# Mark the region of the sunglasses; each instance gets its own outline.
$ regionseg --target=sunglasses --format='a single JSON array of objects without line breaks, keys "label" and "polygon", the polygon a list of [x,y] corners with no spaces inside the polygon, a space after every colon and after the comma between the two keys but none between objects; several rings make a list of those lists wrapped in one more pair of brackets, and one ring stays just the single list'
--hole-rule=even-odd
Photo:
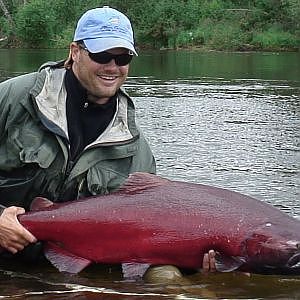
[{"label": "sunglasses", "polygon": [[79,43],[79,47],[83,49],[88,52],[90,59],[97,63],[101,64],[105,64],[109,63],[113,58],[117,66],[124,66],[130,63],[133,57],[133,53],[132,52],[121,54],[112,54],[108,52],[104,51],[103,52],[93,53],[89,52],[87,48],[84,46],[80,44]]}]

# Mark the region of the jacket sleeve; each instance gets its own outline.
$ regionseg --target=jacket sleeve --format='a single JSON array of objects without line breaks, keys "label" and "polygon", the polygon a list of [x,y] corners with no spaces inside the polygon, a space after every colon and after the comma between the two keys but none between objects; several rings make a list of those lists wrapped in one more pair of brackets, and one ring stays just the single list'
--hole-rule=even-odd
[{"label": "jacket sleeve", "polygon": [[29,92],[35,82],[37,73],[30,73],[13,78],[12,78],[0,83],[0,139],[1,139],[6,129],[9,122],[9,113],[14,110],[16,106],[20,105],[20,100],[24,98],[29,97]]},{"label": "jacket sleeve", "polygon": [[[21,111],[19,107],[23,108],[22,104],[20,104],[22,99],[27,99],[29,96],[29,91],[32,85],[35,81],[35,76],[30,73],[13,78],[0,83],[0,147],[1,151],[0,178],[0,214],[2,213],[4,208],[12,205],[23,206],[22,200],[15,201],[14,199],[22,199],[22,192],[25,186],[21,186],[20,178],[23,178],[23,176],[16,175],[16,173],[23,175],[23,170],[16,168],[17,164],[11,163],[9,162],[14,162],[14,158],[18,155],[12,150],[10,142],[12,139],[11,135],[9,131],[16,126],[14,119],[15,112]],[[26,177],[23,182],[28,181]]]},{"label": "jacket sleeve", "polygon": [[5,81],[1,83],[0,84],[0,139],[2,138],[4,133],[5,133],[6,124],[9,112],[10,106],[11,106],[9,102],[12,85],[10,84],[12,79],[10,80]]},{"label": "jacket sleeve", "polygon": [[155,174],[156,172],[156,162],[153,154],[150,147],[141,130],[140,130],[139,148],[136,155],[134,156],[132,164],[132,168],[131,172],[145,172]]},{"label": "jacket sleeve", "polygon": [[[0,143],[2,142],[1,141],[4,137],[6,131],[8,116],[11,104],[9,103],[10,95],[12,88],[11,82],[14,80],[12,79],[0,83]],[[0,216],[3,212],[3,211],[6,207],[1,204],[0,205]],[[1,198],[0,201],[1,203]]]}]

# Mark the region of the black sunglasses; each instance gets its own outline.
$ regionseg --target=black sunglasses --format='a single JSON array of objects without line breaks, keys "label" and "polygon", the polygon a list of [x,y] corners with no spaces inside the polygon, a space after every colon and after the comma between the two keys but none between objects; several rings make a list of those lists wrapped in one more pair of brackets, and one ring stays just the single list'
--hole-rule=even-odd
[{"label": "black sunglasses", "polygon": [[133,53],[132,52],[121,54],[112,54],[108,52],[104,51],[103,52],[93,53],[89,52],[87,48],[83,45],[82,44],[78,44],[80,47],[81,48],[88,52],[88,54],[91,60],[100,64],[105,64],[109,63],[113,58],[117,66],[124,66],[130,63],[133,57]]}]

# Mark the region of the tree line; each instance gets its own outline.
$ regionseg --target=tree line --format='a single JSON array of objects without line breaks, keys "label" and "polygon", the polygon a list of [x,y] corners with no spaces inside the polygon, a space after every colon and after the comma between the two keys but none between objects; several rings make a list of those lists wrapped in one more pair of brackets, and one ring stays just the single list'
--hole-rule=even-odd
[{"label": "tree line", "polygon": [[241,0],[107,0],[52,0],[48,1],[40,0],[0,0],[0,47],[61,48],[67,47],[72,39],[77,20],[83,12],[89,9],[106,5],[120,10],[130,18],[133,24],[137,44],[140,48],[144,47],[155,48],[173,48],[196,47],[205,49],[228,50],[287,50],[300,51],[300,0],[255,0],[251,1]]}]

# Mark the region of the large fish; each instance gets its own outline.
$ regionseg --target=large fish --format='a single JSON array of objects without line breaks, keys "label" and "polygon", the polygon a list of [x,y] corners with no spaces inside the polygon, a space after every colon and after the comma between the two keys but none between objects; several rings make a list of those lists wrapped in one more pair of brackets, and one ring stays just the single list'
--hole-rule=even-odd
[{"label": "large fish", "polygon": [[153,175],[142,173],[133,173],[118,191],[107,195],[97,196],[66,203],[56,204],[46,207],[44,198],[37,198],[34,202],[34,210],[19,217],[20,222],[40,240],[45,242],[45,255],[61,271],[77,273],[91,263],[124,264],[126,272],[132,272],[138,266],[169,264],[184,268],[197,269],[201,267],[204,253],[211,249],[217,250],[217,269],[221,271],[239,270],[247,272],[277,274],[300,274],[300,222],[268,204],[235,192],[210,186],[169,180]]}]

